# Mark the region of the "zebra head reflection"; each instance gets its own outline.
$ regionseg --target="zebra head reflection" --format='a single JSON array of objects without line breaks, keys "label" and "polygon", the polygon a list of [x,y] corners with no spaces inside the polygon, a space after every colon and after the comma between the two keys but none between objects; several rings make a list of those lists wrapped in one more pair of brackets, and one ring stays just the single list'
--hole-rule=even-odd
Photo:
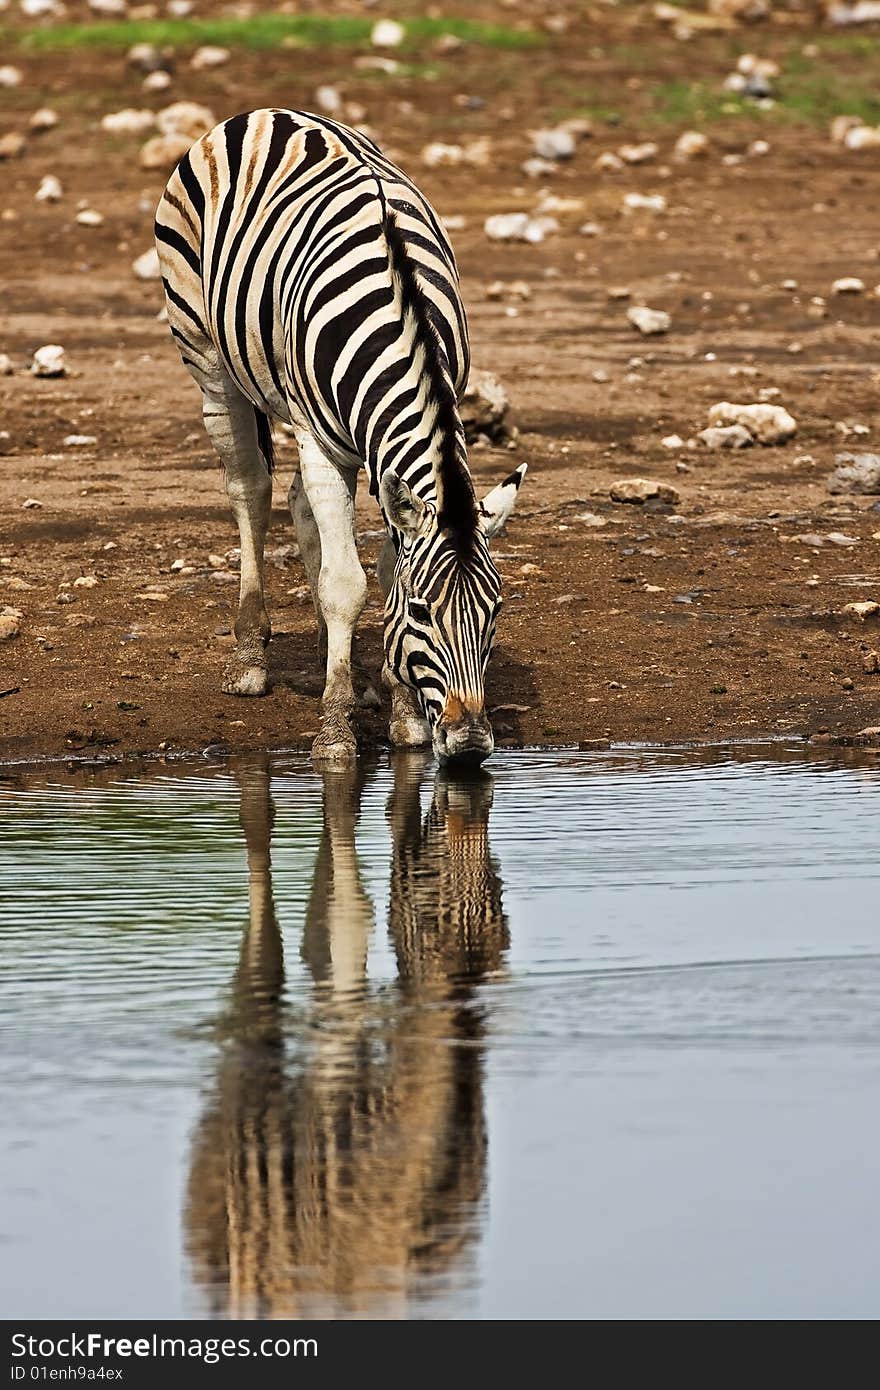
[{"label": "zebra head reflection", "polygon": [[392,1316],[404,1313],[424,1282],[465,1282],[486,1180],[483,1023],[474,987],[487,973],[501,968],[508,941],[500,883],[486,835],[493,787],[487,774],[464,782],[438,777],[430,810],[423,816],[419,794],[425,755],[399,754],[387,808],[393,842],[388,927],[399,976],[394,984],[371,985],[366,968],[374,915],[355,851],[355,833],[368,772],[362,764],[324,774],[323,822],[300,948],[313,984],[305,1010],[285,997],[282,938],[273,899],[269,847],[273,819],[268,762],[249,762],[239,768],[242,824],[247,845],[250,911],[223,1031],[217,1078],[194,1139],[186,1209],[186,1243],[194,1275],[214,1316]]}]

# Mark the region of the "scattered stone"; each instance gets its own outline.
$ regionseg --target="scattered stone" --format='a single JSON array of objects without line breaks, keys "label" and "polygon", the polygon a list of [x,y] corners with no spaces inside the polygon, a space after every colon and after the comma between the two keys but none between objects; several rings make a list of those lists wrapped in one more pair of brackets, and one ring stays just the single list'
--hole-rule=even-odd
[{"label": "scattered stone", "polygon": [[375,23],[371,32],[371,41],[374,47],[397,47],[404,41],[406,32],[403,24],[391,19],[381,19]]},{"label": "scattered stone", "polygon": [[171,85],[171,76],[168,71],[161,69],[150,73],[145,77],[142,84],[142,88],[145,93],[153,93],[167,90]]},{"label": "scattered stone", "polygon": [[576,146],[575,138],[571,131],[562,126],[557,128],[539,130],[532,133],[532,144],[535,155],[542,159],[550,161],[557,161],[570,159],[574,155]]},{"label": "scattered stone", "polygon": [[139,154],[139,165],[146,170],[171,170],[188,151],[193,142],[189,137],[181,134],[155,135],[143,145]]},{"label": "scattered stone", "polygon": [[610,151],[606,151],[597,156],[594,162],[594,168],[600,172],[609,172],[614,173],[621,172],[625,167],[623,160],[616,154]]},{"label": "scattered stone", "polygon": [[836,468],[827,481],[827,489],[832,494],[853,493],[867,495],[880,494],[880,453],[840,453],[835,456]]},{"label": "scattered stone", "polygon": [[483,435],[496,442],[506,439],[508,434],[509,399],[503,385],[493,373],[478,369],[471,369],[467,387],[460,403],[460,414],[468,442],[473,442],[477,436]]},{"label": "scattered stone", "polygon": [[63,197],[63,187],[60,180],[54,175],[50,174],[43,177],[35,195],[35,200],[42,202],[57,202]]},{"label": "scattered stone", "polygon": [[11,132],[0,137],[0,160],[15,158],[22,154],[25,146],[25,140],[24,136],[17,132]]},{"label": "scattered stone", "polygon": [[852,151],[860,151],[880,148],[880,127],[871,127],[861,124],[848,130],[843,140],[844,147]]},{"label": "scattered stone", "polygon": [[144,281],[150,281],[160,279],[161,271],[157,248],[151,247],[132,262],[132,270],[137,279]]},{"label": "scattered stone", "polygon": [[5,607],[0,612],[0,641],[14,640],[20,636],[23,616],[21,611],[13,608]]},{"label": "scattered stone", "polygon": [[637,192],[630,192],[625,195],[623,201],[623,210],[625,214],[640,211],[646,211],[658,213],[665,211],[667,207],[667,201],[664,195],[658,194],[645,195]]},{"label": "scattered stone", "polygon": [[659,481],[636,477],[619,480],[612,484],[609,490],[610,497],[614,502],[640,504],[655,499],[670,505],[677,505],[680,499],[680,494],[673,486]]},{"label": "scattered stone", "polygon": [[863,671],[867,674],[880,674],[880,654],[876,651],[870,651],[863,657]]},{"label": "scattered stone", "polygon": [[32,374],[39,377],[53,378],[66,376],[67,370],[64,349],[61,345],[51,344],[38,348],[33,355],[31,370]]},{"label": "scattered stone", "polygon": [[748,153],[753,156],[758,157],[767,155],[770,151],[770,146],[769,142],[763,139],[756,139],[749,144]]},{"label": "scattered stone", "polygon": [[140,135],[153,128],[156,122],[156,116],[153,111],[143,108],[125,108],[118,111],[109,113],[102,117],[100,124],[102,130],[113,135],[127,134]]},{"label": "scattered stone", "polygon": [[30,510],[35,509],[41,509],[43,504],[36,498],[31,497],[24,500],[22,504],[22,509]]},{"label": "scattered stone", "polygon": [[544,240],[547,234],[558,230],[558,223],[555,218],[546,216],[534,216],[523,212],[492,215],[485,220],[484,229],[486,236],[492,241],[518,241],[536,244]]},{"label": "scattered stone", "polygon": [[671,318],[668,313],[643,306],[632,306],[627,311],[627,321],[643,335],[649,336],[666,334],[671,326]]},{"label": "scattered stone", "polygon": [[600,529],[606,527],[608,524],[607,520],[595,513],[587,511],[576,515],[574,520],[582,523],[590,529]]},{"label": "scattered stone", "polygon": [[43,107],[33,113],[29,121],[29,129],[35,133],[43,133],[56,127],[59,122],[58,114],[53,108]]},{"label": "scattered stone", "polygon": [[5,353],[0,353],[0,376],[12,375],[14,371],[14,365],[10,356]]},{"label": "scattered stone", "polygon": [[835,432],[845,439],[852,437],[867,437],[870,433],[870,427],[860,422],[846,421],[837,421],[835,424]]},{"label": "scattered stone", "polygon": [[95,13],[108,18],[119,18],[127,14],[127,0],[88,0],[88,7]]},{"label": "scattered stone", "polygon": [[332,116],[341,114],[343,109],[343,98],[338,88],[328,84],[323,84],[316,89],[315,96],[315,102],[320,110]]},{"label": "scattered stone", "polygon": [[740,423],[726,426],[711,426],[698,433],[697,438],[702,444],[711,449],[730,448],[744,448],[754,444],[754,435]]},{"label": "scattered stone", "polygon": [[13,88],[19,86],[24,78],[21,70],[12,65],[4,65],[0,67],[0,88]]},{"label": "scattered stone", "polygon": [[633,165],[640,165],[654,160],[659,152],[659,148],[654,142],[644,142],[637,144],[624,144],[618,148],[617,154],[624,164]]},{"label": "scattered stone", "polygon": [[834,281],[831,287],[833,293],[838,295],[845,294],[862,294],[865,290],[865,285],[863,281],[856,277],[843,277]]},{"label": "scattered stone", "polygon": [[127,63],[145,73],[152,72],[161,69],[165,66],[165,60],[161,51],[157,46],[152,43],[143,42],[132,45],[127,54]]},{"label": "scattered stone", "polygon": [[872,601],[858,601],[844,604],[843,613],[857,617],[862,621],[880,615],[880,602]]},{"label": "scattered stone", "polygon": [[880,0],[832,0],[824,5],[825,17],[829,23],[839,26],[847,26],[865,23],[875,23],[880,22]]},{"label": "scattered stone", "polygon": [[229,61],[231,54],[227,48],[211,45],[203,45],[196,50],[190,62],[190,67],[197,71],[208,70],[224,65]]},{"label": "scattered stone", "polygon": [[578,231],[579,235],[590,237],[594,237],[602,235],[604,231],[602,225],[594,221],[589,221],[579,226]]},{"label": "scattered stone", "polygon": [[94,209],[87,208],[78,212],[75,217],[76,223],[83,226],[92,227],[97,227],[103,224],[104,220],[103,214]]},{"label": "scattered stone", "polygon": [[148,602],[167,602],[169,598],[168,594],[164,592],[152,590],[136,593],[135,598]]},{"label": "scattered stone", "polygon": [[662,438],[660,442],[662,447],[671,450],[677,450],[685,447],[684,440],[677,434],[672,434]]},{"label": "scattered stone", "polygon": [[216,118],[211,110],[204,105],[190,101],[183,100],[172,103],[158,112],[155,119],[158,130],[163,135],[178,135],[185,136],[194,141],[210,131],[216,124]]},{"label": "scattered stone", "polygon": [[431,168],[442,167],[455,167],[466,164],[476,167],[486,167],[491,153],[491,144],[487,138],[482,138],[463,145],[433,141],[422,148],[421,155],[422,163]]},{"label": "scattered stone", "polygon": [[728,402],[720,402],[710,408],[708,420],[710,426],[741,425],[750,432],[757,442],[766,445],[785,443],[796,433],[797,425],[793,417],[782,407],[765,403],[747,404],[736,404]]},{"label": "scattered stone", "polygon": [[689,130],[682,133],[674,144],[674,158],[679,161],[684,161],[705,156],[709,152],[710,142],[706,135],[697,131]]},{"label": "scattered stone", "polygon": [[73,582],[73,588],[94,588],[98,584],[98,580],[96,574],[85,574],[77,577]]}]

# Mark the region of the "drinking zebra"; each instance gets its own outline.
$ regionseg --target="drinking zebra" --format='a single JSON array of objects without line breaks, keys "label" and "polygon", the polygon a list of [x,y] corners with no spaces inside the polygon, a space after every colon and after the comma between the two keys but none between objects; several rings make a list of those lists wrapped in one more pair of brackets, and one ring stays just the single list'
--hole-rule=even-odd
[{"label": "drinking zebra", "polygon": [[260,696],[268,687],[265,647],[272,633],[263,597],[263,552],[271,505],[272,418],[291,424],[299,449],[299,467],[288,496],[327,654],[321,725],[313,755],[337,761],[355,754],[350,643],[367,591],[354,537],[354,502],[359,470],[364,466],[390,534],[378,568],[386,599],[384,680],[392,694],[391,739],[402,746],[432,742],[439,759],[483,760],[494,748],[484,702],[484,679],[500,603],[500,579],[486,544],[512,511],[525,464],[481,500],[475,498],[457,402],[468,375],[467,331],[453,252],[436,215],[420,192],[365,136],[328,119],[273,108],[236,116],[198,140],[173,173],[157,211],[156,234],[170,325],[185,364],[203,391],[205,425],[225,468],[226,487],[241,539],[241,592],[235,625],[236,649],[222,686],[229,693]]}]

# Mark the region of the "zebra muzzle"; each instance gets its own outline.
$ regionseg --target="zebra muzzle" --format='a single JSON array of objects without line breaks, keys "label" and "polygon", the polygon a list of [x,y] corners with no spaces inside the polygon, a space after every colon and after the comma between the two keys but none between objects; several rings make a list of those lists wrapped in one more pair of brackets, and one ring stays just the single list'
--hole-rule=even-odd
[{"label": "zebra muzzle", "polygon": [[480,763],[490,756],[494,749],[494,739],[491,727],[484,711],[451,695],[447,700],[440,719],[435,727],[433,738],[435,754],[441,762]]}]

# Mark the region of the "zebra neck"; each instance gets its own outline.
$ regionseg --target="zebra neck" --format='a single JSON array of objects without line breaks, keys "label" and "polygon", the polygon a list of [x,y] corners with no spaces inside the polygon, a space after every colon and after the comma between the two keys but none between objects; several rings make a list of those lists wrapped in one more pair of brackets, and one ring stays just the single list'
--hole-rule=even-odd
[{"label": "zebra neck", "polygon": [[408,485],[420,500],[457,511],[463,506],[465,512],[469,512],[473,491],[467,464],[465,436],[455,403],[450,407],[435,414],[429,409],[412,428],[398,437],[392,432],[368,463],[372,489],[377,491],[379,480],[388,469],[393,469]]}]

